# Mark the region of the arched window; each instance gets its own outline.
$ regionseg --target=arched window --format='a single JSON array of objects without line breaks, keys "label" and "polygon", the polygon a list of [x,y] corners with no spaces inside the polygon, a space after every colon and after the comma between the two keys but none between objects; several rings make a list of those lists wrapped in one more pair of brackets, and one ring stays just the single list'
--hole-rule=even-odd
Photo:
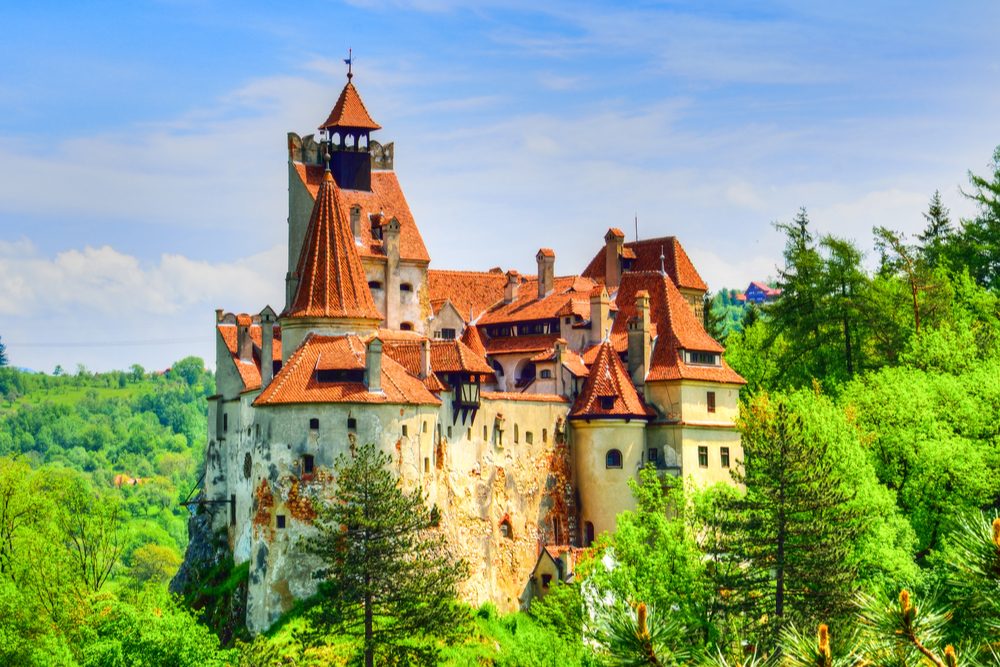
[{"label": "arched window", "polygon": [[617,449],[610,449],[606,455],[606,468],[611,469],[620,469],[623,467],[622,460],[622,453]]},{"label": "arched window", "polygon": [[412,323],[408,322],[402,322],[400,325],[400,330],[405,331],[412,331],[414,327]]},{"label": "arched window", "polygon": [[341,136],[339,132],[334,132],[331,137],[331,141],[334,146],[339,146],[341,141]]},{"label": "arched window", "polygon": [[355,143],[355,138],[353,134],[346,134],[345,141],[345,146],[349,148],[353,147]]},{"label": "arched window", "polygon": [[509,518],[505,517],[499,525],[500,532],[502,536],[507,539],[513,539],[513,535],[512,526]]}]

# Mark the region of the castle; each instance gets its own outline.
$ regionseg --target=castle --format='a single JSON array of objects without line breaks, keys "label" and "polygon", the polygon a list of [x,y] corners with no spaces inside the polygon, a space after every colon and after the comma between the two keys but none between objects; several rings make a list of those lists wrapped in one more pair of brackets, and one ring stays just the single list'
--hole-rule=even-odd
[{"label": "castle", "polygon": [[614,531],[616,514],[634,505],[627,483],[648,462],[664,474],[701,485],[730,480],[728,468],[743,456],[734,422],[742,380],[722,359],[723,348],[705,332],[700,318],[706,287],[676,237],[627,242],[619,229],[609,228],[591,263],[578,275],[555,275],[555,252],[544,247],[536,252],[537,276],[509,271],[448,271],[429,269],[430,258],[393,169],[393,146],[370,139],[379,126],[367,111],[350,76],[319,137],[288,134],[288,264],[285,304],[279,313],[267,306],[257,315],[216,312],[217,394],[210,399],[203,504],[212,507],[211,529],[223,535],[236,563],[249,562],[246,622],[252,632],[266,629],[297,600],[315,592],[319,565],[302,547],[338,455],[370,441],[389,454],[403,486],[422,488],[441,514],[441,525],[456,555],[472,566],[461,595],[473,605],[491,600],[503,611],[514,610],[545,589],[553,576],[567,576],[575,550],[589,545],[601,531]]}]

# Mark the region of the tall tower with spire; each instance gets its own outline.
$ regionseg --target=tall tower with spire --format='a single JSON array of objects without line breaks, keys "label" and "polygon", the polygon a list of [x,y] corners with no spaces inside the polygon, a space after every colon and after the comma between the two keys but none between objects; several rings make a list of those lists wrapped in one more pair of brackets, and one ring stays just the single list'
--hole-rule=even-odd
[{"label": "tall tower with spire", "polygon": [[319,128],[328,150],[330,171],[341,189],[371,191],[371,170],[370,133],[381,128],[371,117],[352,82],[353,74],[349,69],[347,76],[348,80],[328,117]]}]

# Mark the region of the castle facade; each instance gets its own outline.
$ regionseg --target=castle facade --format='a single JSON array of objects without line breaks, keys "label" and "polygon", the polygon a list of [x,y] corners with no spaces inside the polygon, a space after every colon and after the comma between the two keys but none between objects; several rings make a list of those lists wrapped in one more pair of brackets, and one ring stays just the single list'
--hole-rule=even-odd
[{"label": "castle facade", "polygon": [[568,576],[574,551],[588,546],[601,531],[614,531],[616,514],[634,506],[628,483],[646,463],[671,476],[699,485],[731,481],[727,469],[743,457],[734,423],[741,379],[722,359],[723,348],[702,328],[701,307],[707,289],[676,237],[627,242],[619,229],[609,228],[591,263],[576,275],[556,275],[554,250],[538,249],[536,276],[509,271],[447,271],[430,269],[430,258],[393,169],[393,144],[381,144],[369,136],[378,129],[350,78],[317,137],[288,134],[289,217],[286,298],[280,313],[267,306],[257,315],[216,312],[217,395],[210,399],[208,445],[202,500],[213,509],[211,528],[224,537],[236,563],[250,562],[246,623],[253,632],[266,629],[297,600],[315,592],[320,564],[302,548],[323,497],[327,494],[336,457],[370,441],[389,454],[403,486],[420,486],[441,512],[441,526],[457,555],[472,566],[461,595],[475,605],[491,599],[502,611],[514,610],[545,590],[553,576]]}]

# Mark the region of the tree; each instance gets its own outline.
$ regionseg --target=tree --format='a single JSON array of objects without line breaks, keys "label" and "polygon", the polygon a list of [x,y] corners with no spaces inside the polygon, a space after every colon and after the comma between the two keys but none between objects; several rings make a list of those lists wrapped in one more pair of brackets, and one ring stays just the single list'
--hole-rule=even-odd
[{"label": "tree", "polygon": [[995,150],[989,167],[992,173],[987,177],[979,176],[970,171],[968,175],[971,187],[969,191],[962,191],[963,196],[977,203],[979,209],[978,214],[970,220],[963,220],[960,241],[962,258],[970,273],[977,283],[992,289],[1000,287],[1000,145]]},{"label": "tree", "polygon": [[437,531],[420,489],[404,492],[389,468],[391,458],[370,444],[357,448],[353,458],[342,453],[335,463],[336,488],[331,502],[318,509],[317,535],[309,540],[307,547],[325,563],[327,580],[321,585],[321,601],[312,614],[318,627],[361,638],[366,667],[373,666],[375,651],[390,649],[398,654],[414,648],[407,641],[421,635],[449,634],[466,619],[466,612],[455,603],[457,585],[467,574],[467,564],[450,554],[444,535]]},{"label": "tree", "polygon": [[927,223],[923,232],[917,236],[921,244],[918,249],[923,258],[930,267],[937,267],[942,263],[945,257],[945,249],[954,240],[954,229],[949,218],[949,210],[942,204],[940,192],[936,190],[931,199],[928,207],[928,211],[922,214]]},{"label": "tree", "polygon": [[703,298],[703,324],[706,331],[713,338],[717,340],[721,340],[725,337],[726,327],[726,321],[725,310],[721,314],[715,310],[714,305],[716,299],[706,294]]},{"label": "tree", "polygon": [[746,493],[732,499],[723,515],[719,544],[715,548],[717,560],[745,564],[732,576],[725,575],[719,586],[730,597],[732,610],[745,613],[748,634],[773,647],[783,627],[794,621],[841,618],[851,603],[858,569],[853,553],[853,543],[864,531],[857,512],[851,506],[854,499],[834,470],[826,439],[810,432],[803,423],[801,410],[791,398],[761,393],[742,408],[740,420],[745,460],[732,474],[736,481],[745,485]]},{"label": "tree", "polygon": [[[819,313],[822,323],[837,333],[830,336],[831,340],[839,337],[847,378],[853,377],[864,361],[861,355],[859,316],[861,305],[868,279],[861,267],[861,253],[852,242],[829,235],[822,239],[821,246],[828,253],[823,265],[821,288],[822,302],[826,307]],[[832,364],[825,365],[832,370],[838,367]]]},{"label": "tree", "polygon": [[8,363],[8,359],[6,353],[6,347],[3,343],[1,338],[0,341],[0,367],[6,366]]}]

